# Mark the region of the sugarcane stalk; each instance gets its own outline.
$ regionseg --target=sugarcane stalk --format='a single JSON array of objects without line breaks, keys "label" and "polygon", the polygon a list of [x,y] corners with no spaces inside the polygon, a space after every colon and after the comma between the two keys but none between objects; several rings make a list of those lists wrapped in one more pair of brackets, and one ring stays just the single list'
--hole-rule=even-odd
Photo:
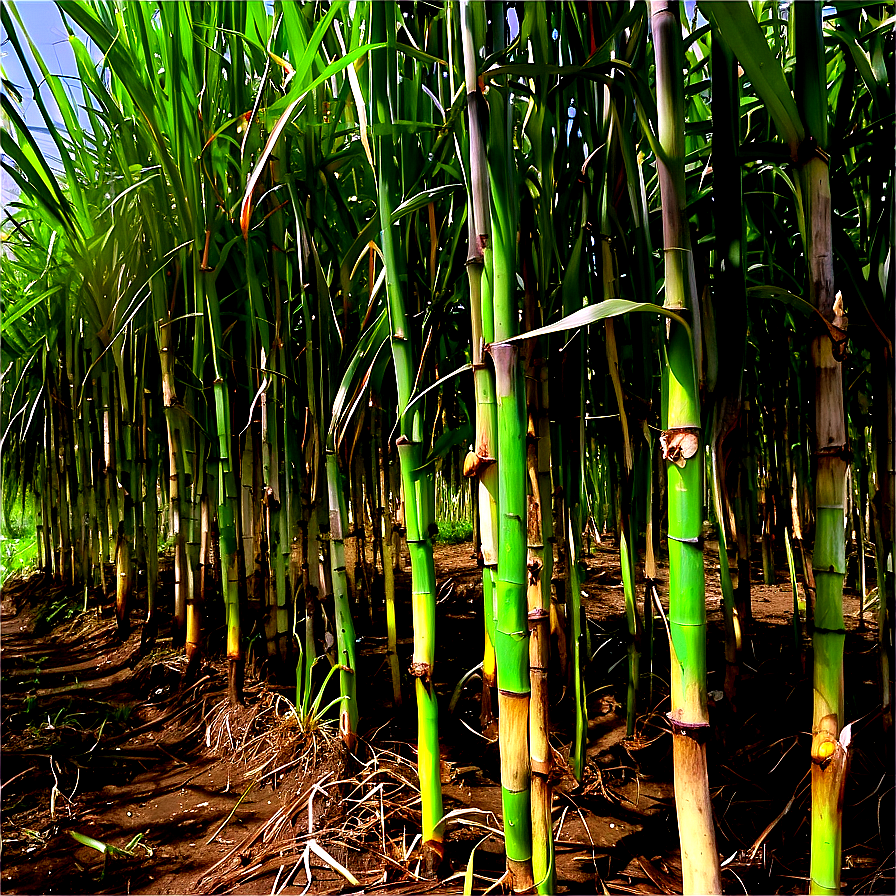
[{"label": "sugarcane stalk", "polygon": [[[574,725],[573,740],[570,751],[570,767],[576,780],[581,781],[584,775],[587,743],[587,726],[586,689],[584,679],[584,668],[588,654],[582,623],[586,624],[581,603],[581,550],[582,524],[580,496],[577,492],[565,505],[565,540],[567,548],[566,601],[568,614],[569,638],[571,645],[571,673],[573,677]],[[567,463],[565,492],[569,496],[580,482],[579,477],[569,471],[573,464]]]},{"label": "sugarcane stalk", "polygon": [[242,648],[240,611],[240,581],[236,523],[234,509],[238,504],[235,478],[230,466],[230,457],[219,458],[218,494],[217,511],[218,517],[220,554],[225,610],[226,634],[226,650],[228,662],[228,695],[231,706],[243,703],[242,691],[244,656]]},{"label": "sugarcane stalk", "polygon": [[[377,139],[376,163],[377,189],[392,349],[398,396],[400,435],[397,441],[403,493],[406,540],[411,561],[414,650],[411,673],[415,680],[418,716],[418,773],[421,791],[424,868],[428,874],[436,874],[444,856],[437,696],[432,682],[435,657],[435,576],[430,528],[434,501],[432,470],[417,472],[422,463],[422,422],[419,404],[406,411],[412,393],[416,368],[402,280],[404,269],[396,244],[397,227],[391,217],[400,192],[395,153],[400,149],[393,130],[393,102],[397,102],[398,82],[395,59],[385,50],[371,51],[371,95],[374,117],[386,133]],[[394,39],[394,29],[399,14],[393,1],[370,4],[371,39],[375,42]]]},{"label": "sugarcane stalk", "polygon": [[706,617],[702,535],[704,470],[699,391],[697,386],[699,321],[687,216],[684,171],[684,100],[681,73],[681,30],[678,2],[655,0],[650,4],[655,56],[659,137],[666,158],[656,160],[661,194],[665,261],[665,306],[687,315],[694,332],[672,320],[667,326],[666,369],[663,381],[663,433],[661,441],[668,480],[669,608],[674,783],[682,861],[683,889],[684,894],[721,894],[719,859],[716,847],[706,761],[706,737],[709,727],[706,687]]},{"label": "sugarcane stalk", "polygon": [[[570,749],[570,766],[576,780],[582,781],[585,769],[587,738],[587,691],[584,678],[586,666],[589,660],[587,621],[581,599],[582,590],[583,480],[582,446],[584,441],[584,381],[580,342],[569,346],[563,365],[563,397],[565,417],[562,422],[564,457],[562,468],[564,537],[566,566],[565,595],[569,633],[570,671],[573,681],[573,742]],[[564,313],[571,313],[577,305],[567,301],[569,293],[578,288],[577,274],[581,243],[580,237],[563,284],[571,283],[572,289],[564,289]],[[599,463],[599,475],[605,477]],[[605,520],[604,514],[599,510],[598,516]],[[605,494],[601,506],[606,507]]]},{"label": "sugarcane stalk", "polygon": [[520,391],[518,387],[518,348],[512,343],[495,343],[489,348],[494,363],[498,412],[499,504],[499,542],[495,647],[497,660],[502,797],[507,865],[515,892],[527,892],[533,887],[530,765],[528,738],[530,693],[528,612],[526,596],[526,551],[525,434]]},{"label": "sugarcane stalk", "polygon": [[[842,802],[849,751],[848,737],[842,742],[844,698],[843,687],[843,657],[845,634],[842,603],[843,581],[846,570],[844,522],[848,463],[842,372],[843,345],[835,343],[833,335],[825,331],[812,337],[811,355],[815,373],[815,427],[817,464],[815,482],[816,529],[812,564],[816,587],[813,641],[813,735],[811,748],[812,810],[810,865],[810,893],[838,893],[840,888]],[[799,182],[803,205],[805,245],[810,301],[834,328],[833,333],[844,333],[846,323],[842,302],[834,287],[829,163],[824,150],[827,145],[827,92],[820,2],[800,4],[792,11],[796,54],[798,60],[795,96],[808,136],[800,148]]]},{"label": "sugarcane stalk", "polygon": [[716,529],[719,559],[719,576],[722,599],[723,622],[725,634],[725,666],[724,693],[730,704],[735,705],[737,679],[739,675],[739,655],[742,643],[742,635],[729,564],[727,541],[722,494],[723,488],[718,459],[718,441],[710,449],[710,464],[711,476],[710,487],[716,515]]},{"label": "sugarcane stalk", "polygon": [[[550,894],[556,892],[556,873],[553,845],[551,769],[553,765],[549,736],[549,695],[548,682],[551,629],[551,580],[553,568],[553,552],[550,517],[543,510],[551,505],[550,425],[548,417],[548,387],[547,366],[541,358],[532,359],[530,354],[527,381],[528,430],[527,435],[527,470],[529,482],[527,501],[527,599],[530,640],[529,651],[531,695],[530,702],[529,746],[531,770],[532,852],[533,876],[538,894]],[[526,295],[527,329],[534,329],[537,325],[532,319],[532,296]],[[529,349],[534,350],[530,340]]]},{"label": "sugarcane stalk", "polygon": [[469,142],[468,238],[467,270],[470,293],[471,327],[471,348],[476,406],[476,435],[474,449],[465,459],[464,476],[476,478],[479,534],[483,569],[484,645],[481,723],[484,732],[493,730],[492,690],[496,686],[495,631],[495,585],[498,540],[497,525],[497,470],[493,453],[496,442],[497,415],[493,372],[483,357],[484,346],[494,339],[494,317],[491,293],[491,271],[485,277],[486,255],[491,263],[489,194],[490,190],[485,137],[483,130],[486,113],[485,101],[479,87],[476,60],[475,13],[478,8],[465,0],[462,4],[462,36],[465,80],[467,85],[467,107]]},{"label": "sugarcane stalk", "polygon": [[794,641],[795,656],[800,657],[802,645],[802,640],[798,591],[795,565],[789,526],[785,526],[785,548],[793,602],[792,611],[792,622]]},{"label": "sugarcane stalk", "polygon": [[873,353],[872,362],[876,394],[881,396],[875,406],[871,436],[875,491],[870,501],[878,595],[878,643],[879,671],[884,730],[890,731],[893,723],[893,684],[891,669],[893,649],[894,575],[890,565],[894,560],[893,528],[896,481],[894,477],[894,419],[893,360],[892,352],[882,349]]},{"label": "sugarcane stalk", "polygon": [[727,468],[732,459],[737,463],[742,453],[738,440],[746,332],[746,298],[743,265],[745,246],[745,216],[731,212],[743,206],[741,165],[738,156],[740,141],[740,91],[735,56],[716,28],[711,47],[712,85],[713,147],[718,146],[718,157],[713,172],[714,218],[717,245],[714,277],[717,284],[711,307],[717,331],[726,333],[726,350],[718,352],[718,376],[714,399],[712,436],[710,444],[711,487],[718,524],[720,579],[723,597],[722,608],[725,633],[725,694],[730,704],[734,705],[742,639],[741,624],[728,562],[727,522],[738,531],[745,522],[729,513],[729,498],[725,488]]},{"label": "sugarcane stalk", "polygon": [[221,353],[222,335],[216,277],[210,270],[201,274],[211,336],[212,359],[215,378],[212,387],[215,411],[216,445],[219,469],[217,510],[219,527],[220,558],[227,630],[226,645],[228,664],[228,694],[231,705],[241,704],[243,700],[243,684],[244,662],[240,613],[240,578],[238,540],[239,531],[237,482],[234,472],[234,457],[229,396],[224,384]]},{"label": "sugarcane stalk", "polygon": [[[639,684],[642,625],[637,611],[635,589],[636,552],[633,543],[632,515],[629,508],[633,506],[632,496],[634,459],[619,367],[614,321],[610,319],[605,322],[606,348],[607,358],[621,424],[622,451],[623,465],[617,480],[616,503],[616,528],[624,595],[625,613],[629,639],[628,648],[628,679],[626,709],[626,736],[630,737],[634,734]],[[607,236],[602,242],[604,249],[603,258],[604,300],[616,298],[614,267]]]},{"label": "sugarcane stalk", "polygon": [[175,388],[172,327],[173,323],[168,312],[164,294],[153,282],[153,307],[156,320],[156,338],[160,361],[164,411],[168,437],[169,485],[168,489],[169,505],[169,530],[174,542],[174,599],[176,630],[186,623],[186,608],[188,584],[188,575],[186,551],[186,534],[181,517],[181,494],[184,482],[184,475],[181,459],[181,447],[188,425],[184,418],[183,409]]},{"label": "sugarcane stalk", "polygon": [[330,536],[330,558],[336,619],[336,636],[340,675],[340,734],[349,751],[354,749],[357,737],[358,712],[357,693],[357,664],[354,623],[352,618],[345,562],[344,542],[347,519],[342,475],[336,454],[332,447],[328,447],[326,458],[326,468],[329,504]]},{"label": "sugarcane stalk", "polygon": [[383,585],[386,609],[387,641],[387,654],[390,670],[393,706],[397,708],[402,705],[401,678],[397,644],[397,621],[396,617],[394,551],[393,545],[394,539],[393,497],[390,491],[390,483],[388,453],[388,446],[383,437],[381,423],[382,409],[375,405],[373,409],[373,424],[376,455],[379,461],[377,476],[379,481],[380,505],[380,513],[379,524],[381,528],[380,538],[383,575]]},{"label": "sugarcane stalk", "polygon": [[202,612],[210,582],[211,571],[209,565],[211,535],[210,530],[211,515],[208,495],[203,491],[200,500],[200,509],[199,532],[200,539],[198,581],[192,600],[188,603],[187,610],[186,640],[185,644],[187,664],[182,677],[184,685],[193,681],[202,660],[202,647],[201,643],[202,627]]},{"label": "sugarcane stalk", "polygon": [[[147,599],[147,612],[141,635],[141,651],[146,651],[154,640],[158,625],[158,589],[159,567],[158,562],[159,520],[157,488],[160,472],[163,467],[159,453],[158,439],[151,427],[147,427],[147,462],[144,468],[144,489],[145,493],[144,522],[146,533]],[[146,403],[147,411],[150,406],[148,399]]]}]

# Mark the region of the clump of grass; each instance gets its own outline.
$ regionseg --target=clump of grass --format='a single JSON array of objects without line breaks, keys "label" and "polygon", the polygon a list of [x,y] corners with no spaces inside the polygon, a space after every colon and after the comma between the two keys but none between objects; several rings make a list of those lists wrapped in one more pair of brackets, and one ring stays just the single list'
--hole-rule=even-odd
[{"label": "clump of grass", "polygon": [[48,599],[41,603],[35,616],[34,629],[34,634],[44,634],[80,615],[82,607],[82,599],[80,595],[63,589],[57,589]]},{"label": "clump of grass", "polygon": [[441,520],[437,522],[438,530],[434,540],[438,543],[451,545],[472,541],[473,533],[473,527],[470,522],[463,520],[453,521]]},{"label": "clump of grass", "polygon": [[38,545],[36,536],[20,537],[0,535],[0,583],[13,575],[27,576],[36,566]]},{"label": "clump of grass", "polygon": [[5,501],[0,502],[0,584],[12,575],[27,576],[36,568],[38,557],[38,544],[33,512],[33,498],[29,497],[20,507],[7,508]]}]

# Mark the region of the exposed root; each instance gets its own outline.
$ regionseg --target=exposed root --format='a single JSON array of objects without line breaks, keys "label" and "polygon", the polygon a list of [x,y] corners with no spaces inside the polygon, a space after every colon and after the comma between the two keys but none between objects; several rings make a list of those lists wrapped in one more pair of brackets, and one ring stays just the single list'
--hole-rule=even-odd
[{"label": "exposed root", "polygon": [[[296,785],[283,787],[280,807],[195,884],[198,893],[229,892],[260,876],[276,873],[275,893],[288,886],[314,886],[317,891],[355,880],[365,887],[377,884],[422,881],[419,871],[423,851],[419,836],[408,838],[420,825],[420,799],[414,764],[398,754],[364,745],[369,759],[362,761],[345,751],[332,724],[304,728],[289,700],[266,691],[254,707],[241,711],[224,702],[212,711],[207,730],[207,746],[219,754],[247,766],[243,776],[258,785],[267,779],[296,781]],[[348,772],[350,762],[357,770],[353,775]]]}]

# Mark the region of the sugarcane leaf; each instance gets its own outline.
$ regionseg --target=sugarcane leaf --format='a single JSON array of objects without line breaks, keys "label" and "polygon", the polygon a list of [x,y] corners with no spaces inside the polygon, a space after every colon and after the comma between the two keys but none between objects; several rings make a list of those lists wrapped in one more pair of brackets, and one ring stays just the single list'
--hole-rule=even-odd
[{"label": "sugarcane leaf", "polygon": [[678,314],[671,310],[655,304],[618,299],[611,299],[582,308],[553,323],[505,340],[510,343],[580,328],[611,318],[631,313],[646,312],[658,314],[673,320],[689,329],[687,322]]},{"label": "sugarcane leaf", "polygon": [[368,385],[371,369],[381,348],[389,338],[388,315],[384,307],[376,321],[363,334],[340,382],[333,404],[330,426],[328,432],[328,444],[335,450],[338,445],[337,432],[345,430],[352,415],[357,406],[357,395]]},{"label": "sugarcane leaf", "polygon": [[817,322],[828,332],[835,346],[844,342],[846,338],[846,333],[826,319],[818,309],[809,302],[783,288],[772,286],[759,286],[747,288],[747,297],[772,298],[810,318],[817,318]]},{"label": "sugarcane leaf", "polygon": [[846,22],[838,21],[836,27],[829,27],[825,29],[827,34],[840,42],[849,53],[865,85],[876,104],[882,106],[889,94],[887,79],[879,80],[874,70],[869,54],[861,48],[855,34]]},{"label": "sugarcane leaf", "polygon": [[339,665],[332,665],[320,687],[311,707],[311,714],[312,718],[318,718],[322,716],[323,712],[319,710],[327,685],[332,677],[339,669]]},{"label": "sugarcane leaf", "polygon": [[[441,377],[435,382],[425,389],[413,396],[405,407],[401,412],[395,426],[397,428],[402,418],[407,414],[409,410],[427,394],[459,374],[468,370],[472,370],[472,363],[466,363],[453,371]],[[395,430],[393,428],[393,436]],[[390,442],[392,437],[390,434]]]},{"label": "sugarcane leaf", "polygon": [[292,108],[310,91],[366,54],[371,50],[386,47],[385,43],[375,44],[369,43],[354,48],[328,65],[310,84],[306,83],[306,77],[313,61],[317,58],[318,50],[337,11],[347,4],[343,0],[332,5],[327,14],[318,24],[305,49],[302,57],[297,64],[293,80],[295,83],[286,96],[268,108],[267,112],[272,115],[279,115]]},{"label": "sugarcane leaf", "polygon": [[126,47],[111,33],[92,8],[83,0],[59,0],[58,6],[62,12],[78,25],[96,45],[108,63],[122,80],[130,94],[154,131],[157,127],[155,116],[158,107],[155,97],[142,83],[134,70],[133,62],[128,56]]},{"label": "sugarcane leaf", "polygon": [[464,874],[464,879],[463,896],[472,896],[474,877],[474,856],[477,848],[491,836],[490,832],[484,836],[471,850],[467,865]]},{"label": "sugarcane leaf", "polygon": [[[375,391],[374,385],[377,377],[381,378],[386,365],[392,360],[391,352],[388,350],[389,342],[388,333],[377,348],[373,358],[356,390],[356,393],[351,405],[343,415],[342,424],[338,432],[336,443],[338,448],[346,436],[348,429],[358,410],[361,406],[362,400],[371,392]],[[359,415],[351,450],[352,454],[363,427],[364,415]]]},{"label": "sugarcane leaf", "polygon": [[[309,93],[333,75],[339,72],[372,49],[385,45],[366,44],[351,51],[345,56],[328,65],[316,79],[299,91],[297,96],[286,107],[275,124],[247,184],[242,203],[240,218],[241,228],[244,238],[248,238],[248,232],[252,195],[277,142],[296,108]],[[268,112],[273,112],[276,107],[272,107]]]},{"label": "sugarcane leaf", "polygon": [[402,53],[407,56],[414,58],[428,66],[438,66],[447,67],[447,63],[445,60],[428,53],[412,45],[396,41],[394,45],[395,50]]},{"label": "sugarcane leaf", "polygon": [[747,296],[757,298],[772,298],[807,316],[811,316],[818,313],[816,308],[810,302],[784,288],[768,285],[749,287],[747,291]]},{"label": "sugarcane leaf", "polygon": [[[374,169],[374,159],[369,137],[369,124],[367,114],[367,104],[364,97],[360,81],[355,66],[351,65],[346,70],[347,75],[354,102],[354,113],[357,117],[359,134],[369,165]],[[338,19],[334,24],[337,37],[343,56],[346,52],[346,47]]]},{"label": "sugarcane leaf", "polygon": [[332,869],[345,878],[352,886],[357,887],[361,885],[359,880],[346,868],[342,865],[322,847],[318,844],[317,840],[308,840],[308,847],[313,852]]},{"label": "sugarcane leaf", "polygon": [[[294,79],[297,83],[293,86],[281,102],[284,107],[292,105],[296,99],[300,99],[307,74],[317,57],[319,48],[336,15],[346,6],[345,0],[339,0],[330,5],[325,16],[318,21],[312,34],[303,48],[302,53],[295,66],[295,74]],[[275,105],[272,111],[279,112]]]},{"label": "sugarcane leaf", "polygon": [[110,846],[104,842],[100,841],[76,831],[69,831],[68,833],[74,840],[82,845],[95,850],[105,855],[110,851]]},{"label": "sugarcane leaf", "polygon": [[10,314],[4,314],[2,321],[2,327],[5,334],[6,328],[26,314],[37,305],[63,289],[62,284],[52,287],[26,303],[22,306],[18,307]]},{"label": "sugarcane leaf", "polygon": [[469,443],[472,439],[474,433],[472,423],[466,422],[459,426],[446,430],[436,441],[428,453],[425,461],[416,471],[421,471],[433,465],[440,459],[444,458],[452,448],[458,445]]},{"label": "sugarcane leaf", "polygon": [[[41,200],[67,229],[74,229],[75,221],[69,204],[54,174],[37,144],[35,138],[5,93],[0,99],[3,115],[9,118],[19,136],[19,142],[15,141],[5,128],[0,135],[2,142],[2,152],[12,158],[24,178],[27,178],[26,193],[33,191],[37,193]],[[4,164],[8,171],[15,176],[15,171],[9,166]]]},{"label": "sugarcane leaf", "polygon": [[457,190],[463,190],[465,185],[458,183],[436,187],[425,190],[406,200],[393,210],[391,217],[391,223],[395,223],[398,219],[422,208],[434,201]]},{"label": "sugarcane leaf", "polygon": [[805,135],[805,128],[781,65],[774,55],[747,0],[734,0],[722,3],[699,0],[698,4],[702,12],[734,53],[754,88],[768,109],[778,131],[788,145],[792,157],[796,157],[797,149]]},{"label": "sugarcane leaf", "polygon": [[85,146],[82,129],[67,94],[63,89],[58,77],[51,74],[38,50],[25,29],[13,2],[3,4],[2,17],[4,29],[20,60],[25,58],[18,36],[9,19],[8,6],[25,35],[31,53],[52,93],[55,102],[63,118],[64,130],[69,139],[65,140],[60,130],[54,123],[35,78],[30,65],[24,65],[23,70],[31,85],[34,98],[40,110],[49,134],[55,143],[65,170],[69,188],[82,215],[86,210],[72,158],[73,151],[78,155],[79,161],[89,175],[92,173],[88,153],[82,151]]}]

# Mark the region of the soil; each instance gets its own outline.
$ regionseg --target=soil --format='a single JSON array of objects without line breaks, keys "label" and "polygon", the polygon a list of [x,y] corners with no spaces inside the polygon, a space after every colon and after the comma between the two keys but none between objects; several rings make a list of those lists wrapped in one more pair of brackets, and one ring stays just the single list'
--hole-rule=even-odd
[{"label": "soil", "polygon": [[[482,660],[481,576],[469,544],[435,547],[439,590],[436,688],[439,698],[447,840],[441,880],[426,880],[420,867],[419,794],[416,790],[414,693],[406,678],[404,707],[392,708],[383,608],[374,600],[372,625],[363,626],[368,609],[359,606],[360,742],[350,756],[328,723],[303,731],[287,700],[295,690],[267,681],[264,668],[247,669],[246,707],[228,707],[225,663],[210,658],[191,685],[183,686],[184,654],[160,636],[148,656],[141,652],[141,608],[138,598],[131,633],[123,639],[116,630],[111,594],[76,595],[41,576],[7,582],[2,595],[2,892],[13,894],[140,893],[460,893],[472,858],[474,891],[482,892],[503,876],[498,746],[480,734],[481,684],[474,673],[455,694],[459,681]],[[589,548],[584,599],[592,660],[587,671],[589,728],[588,767],[580,785],[567,771],[571,708],[561,681],[552,681],[555,759],[554,808],[558,893],[673,893],[681,891],[668,724],[668,646],[662,621],[657,621],[652,660],[642,639],[642,682],[635,738],[625,738],[627,639],[618,553],[611,536]],[[810,688],[794,643],[792,594],[785,571],[773,586],[752,585],[752,613],[734,705],[725,698],[722,618],[715,544],[706,543],[710,707],[714,727],[707,750],[725,893],[796,893],[808,890]],[[846,594],[846,716],[853,725],[852,762],[844,805],[843,890],[848,893],[893,893],[893,740],[880,718],[875,619],[859,620],[857,595]],[[409,586],[403,573],[399,601],[401,666],[407,669],[411,651]],[[220,630],[210,634],[209,654],[220,650]]]}]

